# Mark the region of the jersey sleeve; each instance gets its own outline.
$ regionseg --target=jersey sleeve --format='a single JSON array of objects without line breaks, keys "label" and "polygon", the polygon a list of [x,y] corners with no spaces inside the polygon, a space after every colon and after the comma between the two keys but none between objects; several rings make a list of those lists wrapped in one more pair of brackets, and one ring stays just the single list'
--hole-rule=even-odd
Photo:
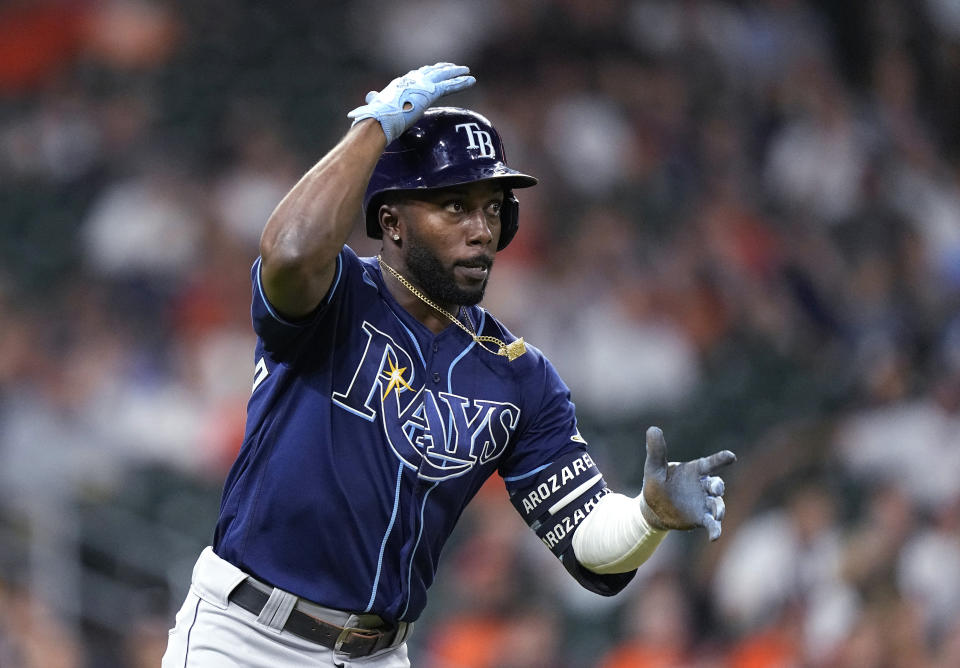
[{"label": "jersey sleeve", "polygon": [[525,396],[542,397],[541,404],[533,409],[531,422],[525,425],[517,440],[501,464],[500,469],[512,504],[528,525],[561,562],[567,571],[585,588],[601,595],[610,596],[622,590],[635,576],[637,570],[614,574],[598,574],[584,568],[576,559],[572,545],[572,537],[577,527],[593,510],[600,499],[611,491],[588,451],[588,445],[579,434],[575,413],[569,390],[549,362],[538,353],[535,372],[523,373]]},{"label": "jersey sleeve", "polygon": [[345,269],[354,260],[358,261],[352,251],[346,245],[337,256],[335,276],[327,293],[313,312],[304,318],[292,321],[281,316],[267,298],[261,280],[261,266],[262,258],[258,257],[251,268],[252,294],[251,314],[254,330],[263,343],[266,350],[276,352],[287,349],[306,334],[320,324],[332,301],[338,296]]}]

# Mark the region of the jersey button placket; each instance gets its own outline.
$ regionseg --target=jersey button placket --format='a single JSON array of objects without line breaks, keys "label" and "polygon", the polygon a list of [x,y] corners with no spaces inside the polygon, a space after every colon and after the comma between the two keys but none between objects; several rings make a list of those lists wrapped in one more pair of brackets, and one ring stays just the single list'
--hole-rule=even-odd
[{"label": "jersey button placket", "polygon": [[[435,384],[439,383],[441,379],[439,372],[433,372],[432,377]],[[432,345],[432,350],[435,356],[439,349],[439,345],[435,340]],[[433,363],[433,358],[431,358],[431,366]]]}]

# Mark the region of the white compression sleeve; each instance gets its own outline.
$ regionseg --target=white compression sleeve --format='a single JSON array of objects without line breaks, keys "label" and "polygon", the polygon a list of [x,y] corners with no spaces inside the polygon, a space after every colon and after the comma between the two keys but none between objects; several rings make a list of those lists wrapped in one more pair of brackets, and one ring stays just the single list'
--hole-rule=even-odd
[{"label": "white compression sleeve", "polygon": [[641,499],[633,498],[617,493],[609,493],[599,500],[596,506],[577,528],[573,536],[572,544],[576,558],[587,569],[599,574],[606,574],[626,572],[636,569],[649,558],[666,535],[668,531],[654,528],[646,521],[641,511]]}]

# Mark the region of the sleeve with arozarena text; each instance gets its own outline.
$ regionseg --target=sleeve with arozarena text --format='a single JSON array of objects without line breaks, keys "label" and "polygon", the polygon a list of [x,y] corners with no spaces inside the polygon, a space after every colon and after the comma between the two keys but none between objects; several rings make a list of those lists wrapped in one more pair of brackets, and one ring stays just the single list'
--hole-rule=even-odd
[{"label": "sleeve with arozarena text", "polygon": [[534,372],[523,372],[525,396],[539,396],[543,399],[530,424],[526,425],[502,463],[500,469],[513,505],[524,520],[578,582],[590,591],[609,596],[621,591],[634,576],[636,571],[601,575],[588,570],[576,561],[572,546],[573,534],[579,524],[592,512],[598,501],[610,491],[578,430],[574,408],[569,391],[552,366],[536,349],[531,347],[537,357]]}]

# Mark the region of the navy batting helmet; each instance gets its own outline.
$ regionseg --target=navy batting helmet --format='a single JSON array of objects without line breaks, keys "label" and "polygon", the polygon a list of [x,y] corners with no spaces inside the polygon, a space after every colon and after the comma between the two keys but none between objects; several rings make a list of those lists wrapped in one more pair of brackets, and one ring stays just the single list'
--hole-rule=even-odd
[{"label": "navy batting helmet", "polygon": [[363,210],[368,237],[383,238],[377,215],[384,193],[391,191],[435,189],[492,179],[504,182],[504,200],[501,209],[501,231],[497,251],[506,248],[518,229],[518,201],[512,192],[513,188],[531,187],[537,183],[537,179],[507,167],[501,138],[488,119],[477,113],[465,109],[449,107],[429,108],[420,119],[386,147],[373,172],[364,197]]}]

